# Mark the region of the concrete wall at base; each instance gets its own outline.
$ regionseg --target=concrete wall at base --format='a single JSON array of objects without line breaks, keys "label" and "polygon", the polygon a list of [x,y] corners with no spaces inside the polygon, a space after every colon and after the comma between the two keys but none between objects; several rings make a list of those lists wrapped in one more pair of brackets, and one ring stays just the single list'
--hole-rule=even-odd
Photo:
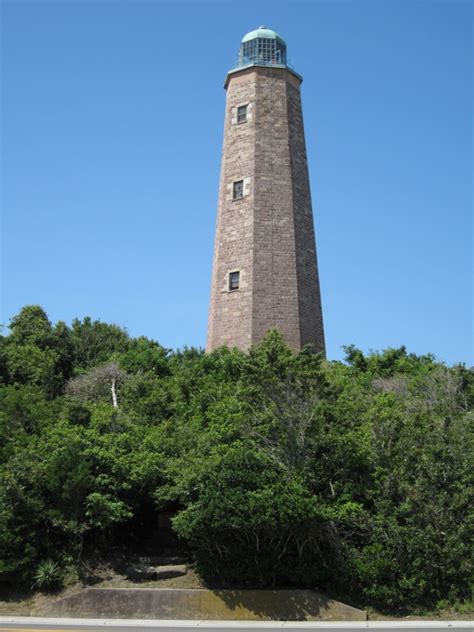
[{"label": "concrete wall at base", "polygon": [[64,598],[32,612],[31,615],[121,618],[160,619],[246,620],[278,620],[311,621],[321,620],[334,621],[367,620],[365,612],[326,597],[320,593],[310,590],[218,590],[194,589],[114,589],[89,588],[74,595]]}]

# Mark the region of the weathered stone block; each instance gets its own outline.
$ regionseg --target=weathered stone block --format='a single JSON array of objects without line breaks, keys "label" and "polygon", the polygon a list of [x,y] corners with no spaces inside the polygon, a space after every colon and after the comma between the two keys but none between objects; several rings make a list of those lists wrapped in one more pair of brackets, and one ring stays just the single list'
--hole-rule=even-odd
[{"label": "weathered stone block", "polygon": [[125,568],[125,575],[133,581],[140,581],[164,579],[176,577],[187,574],[187,566],[183,564],[180,565],[160,565],[156,566],[148,565],[130,565]]}]

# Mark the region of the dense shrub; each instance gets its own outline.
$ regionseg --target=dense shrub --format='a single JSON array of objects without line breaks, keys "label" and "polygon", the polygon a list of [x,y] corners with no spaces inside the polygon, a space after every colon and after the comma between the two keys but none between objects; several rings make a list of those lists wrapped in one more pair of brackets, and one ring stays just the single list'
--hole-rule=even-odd
[{"label": "dense shrub", "polygon": [[143,521],[155,521],[159,511],[174,509],[173,529],[192,550],[203,578],[221,585],[270,586],[307,586],[352,596],[356,602],[388,610],[452,602],[468,597],[472,580],[473,496],[472,492],[474,373],[462,366],[447,367],[430,356],[411,355],[403,347],[365,355],[353,346],[346,348],[346,362],[327,362],[306,350],[294,355],[274,331],[248,354],[222,348],[208,355],[194,348],[172,353],[146,338],[131,339],[121,328],[88,319],[52,325],[41,307],[26,307],[11,323],[11,333],[0,340],[0,582],[54,584],[62,559],[80,561],[117,544],[131,545],[143,531]]}]

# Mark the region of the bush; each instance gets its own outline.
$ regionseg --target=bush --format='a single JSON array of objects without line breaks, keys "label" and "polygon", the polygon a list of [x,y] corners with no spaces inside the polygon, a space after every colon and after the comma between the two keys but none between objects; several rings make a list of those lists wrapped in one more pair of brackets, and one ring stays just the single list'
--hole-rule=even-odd
[{"label": "bush", "polygon": [[[170,353],[151,340],[130,338],[122,329],[89,320],[53,326],[41,309],[33,306],[12,321],[12,334],[0,338],[0,583],[51,589],[61,585],[71,565],[78,566],[90,556],[109,554],[112,547],[133,545],[155,535],[150,529],[162,509],[175,512],[173,527],[192,549],[202,574],[223,584],[309,586],[351,597],[359,604],[385,610],[431,608],[438,602],[463,604],[470,597],[473,568],[474,499],[471,480],[474,449],[474,371],[459,366],[447,367],[430,356],[415,356],[402,348],[367,354],[348,346],[346,362],[328,362],[306,350],[294,354],[275,331],[247,353],[222,348],[208,354],[192,348]],[[96,378],[104,376],[104,368],[113,367],[103,402],[94,390]],[[82,387],[74,399],[59,394],[69,378]],[[125,383],[112,407],[111,391],[119,375]]]},{"label": "bush", "polygon": [[48,560],[44,560],[39,563],[35,574],[33,587],[35,587],[44,590],[49,590],[60,587],[63,582],[63,574],[58,563],[50,559]]}]

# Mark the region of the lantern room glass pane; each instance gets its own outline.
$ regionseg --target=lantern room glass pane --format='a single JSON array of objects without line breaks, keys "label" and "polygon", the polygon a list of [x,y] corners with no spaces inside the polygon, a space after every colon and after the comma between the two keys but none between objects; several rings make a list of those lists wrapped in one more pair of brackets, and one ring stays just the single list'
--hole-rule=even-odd
[{"label": "lantern room glass pane", "polygon": [[270,38],[260,38],[256,38],[242,43],[239,58],[239,66],[255,64],[262,65],[271,65],[275,64],[282,65],[287,65],[286,50],[286,45],[278,39]]}]

